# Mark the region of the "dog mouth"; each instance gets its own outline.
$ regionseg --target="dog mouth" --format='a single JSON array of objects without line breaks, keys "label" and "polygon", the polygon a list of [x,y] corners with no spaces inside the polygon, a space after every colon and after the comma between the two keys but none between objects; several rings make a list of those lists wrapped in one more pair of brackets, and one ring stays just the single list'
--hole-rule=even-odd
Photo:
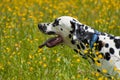
[{"label": "dog mouth", "polygon": [[54,37],[50,38],[44,42],[44,43],[39,46],[39,48],[41,48],[45,46],[49,47],[50,48],[55,46],[58,45],[63,42],[63,40],[62,36],[61,36],[58,34],[57,34],[53,31],[46,31],[47,27],[45,26],[48,24],[38,24],[38,27],[41,32],[46,34],[49,35],[58,35]]},{"label": "dog mouth", "polygon": [[49,47],[50,48],[55,46],[58,45],[63,42],[63,38],[59,35],[58,35],[55,37],[49,38],[49,39],[44,42],[44,43],[39,46],[39,48],[41,48],[45,46]]}]

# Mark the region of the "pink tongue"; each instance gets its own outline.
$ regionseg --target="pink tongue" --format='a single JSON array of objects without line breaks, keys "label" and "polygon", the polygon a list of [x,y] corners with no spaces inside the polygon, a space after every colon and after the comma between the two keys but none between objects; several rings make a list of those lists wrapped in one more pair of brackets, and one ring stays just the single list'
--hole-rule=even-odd
[{"label": "pink tongue", "polygon": [[45,46],[45,45],[50,48],[55,46],[63,42],[63,41],[62,37],[58,36],[56,37],[54,37],[49,39],[41,45],[38,47],[41,48]]}]

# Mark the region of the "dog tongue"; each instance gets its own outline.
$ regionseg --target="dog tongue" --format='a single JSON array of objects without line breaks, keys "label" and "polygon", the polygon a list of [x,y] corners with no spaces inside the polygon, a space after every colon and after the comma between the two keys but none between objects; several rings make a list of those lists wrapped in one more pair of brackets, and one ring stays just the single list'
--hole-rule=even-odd
[{"label": "dog tongue", "polygon": [[41,45],[38,47],[41,48],[45,46],[45,45],[50,48],[55,46],[63,42],[63,40],[61,36],[56,36],[58,37],[54,37],[49,39]]}]

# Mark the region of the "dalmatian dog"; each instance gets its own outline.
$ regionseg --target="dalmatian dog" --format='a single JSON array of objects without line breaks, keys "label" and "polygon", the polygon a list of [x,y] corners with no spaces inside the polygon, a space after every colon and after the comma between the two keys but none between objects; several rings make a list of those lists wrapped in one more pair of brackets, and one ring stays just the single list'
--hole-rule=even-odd
[{"label": "dalmatian dog", "polygon": [[[38,24],[38,27],[40,30],[42,32],[49,35],[56,35],[56,36],[49,39],[39,46],[41,49],[44,46],[46,46],[50,48],[60,44],[65,44],[70,47],[76,52],[80,54],[82,57],[90,62],[90,64],[94,64],[97,71],[101,73],[103,73],[103,69],[107,71],[105,74],[105,75],[109,75],[112,76],[116,75],[120,76],[120,37],[118,36],[114,36],[106,33],[100,32],[94,29],[89,26],[83,24],[79,22],[79,21],[72,17],[68,16],[63,16],[54,20],[53,22],[49,23],[42,23]],[[99,57],[100,55],[102,56],[101,58]],[[97,65],[98,64],[100,65]]]}]

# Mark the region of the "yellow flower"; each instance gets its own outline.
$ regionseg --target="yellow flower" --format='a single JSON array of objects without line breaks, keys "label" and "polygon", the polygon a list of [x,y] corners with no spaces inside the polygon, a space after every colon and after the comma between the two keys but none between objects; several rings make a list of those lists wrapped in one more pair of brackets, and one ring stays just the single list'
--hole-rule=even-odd
[{"label": "yellow flower", "polygon": [[93,58],[96,62],[98,59],[98,57]]},{"label": "yellow flower", "polygon": [[102,69],[103,74],[104,73],[107,73],[107,70],[106,69]]},{"label": "yellow flower", "polygon": [[77,78],[80,78],[80,74],[79,75],[78,73]]},{"label": "yellow flower", "polygon": [[104,78],[103,77],[99,77],[98,80],[104,80]]},{"label": "yellow flower", "polygon": [[42,65],[44,63],[41,61],[39,61],[39,64]]},{"label": "yellow flower", "polygon": [[71,62],[70,66],[74,66]]},{"label": "yellow flower", "polygon": [[31,59],[35,58],[34,57],[34,56],[30,54],[29,57]]},{"label": "yellow flower", "polygon": [[40,48],[38,49],[38,53],[42,52],[43,50],[44,49]]},{"label": "yellow flower", "polygon": [[97,71],[95,75],[97,77],[100,75]]},{"label": "yellow flower", "polygon": [[114,67],[114,71],[117,71],[117,69],[118,68]]},{"label": "yellow flower", "polygon": [[9,66],[11,63],[10,61],[7,62]]},{"label": "yellow flower", "polygon": [[45,55],[43,58],[43,61],[47,60],[46,59]]},{"label": "yellow flower", "polygon": [[36,38],[35,37],[35,41],[38,41],[40,39]]},{"label": "yellow flower", "polygon": [[46,62],[45,64],[44,62],[43,67],[46,68],[47,66]]},{"label": "yellow flower", "polygon": [[8,6],[8,11],[12,12],[12,9],[9,7]]},{"label": "yellow flower", "polygon": [[74,58],[79,57],[78,54],[74,54],[73,56]]},{"label": "yellow flower", "polygon": [[97,56],[99,53],[98,51],[95,52]]},{"label": "yellow flower", "polygon": [[111,30],[116,27],[112,26],[109,26],[109,29]]},{"label": "yellow flower", "polygon": [[103,58],[102,54],[99,54],[98,57],[99,59]]},{"label": "yellow flower", "polygon": [[75,61],[80,62],[80,58],[79,58]]},{"label": "yellow flower", "polygon": [[18,52],[17,55],[20,55],[22,53]]},{"label": "yellow flower", "polygon": [[6,48],[7,52],[10,52],[10,48],[6,47],[8,48]]},{"label": "yellow flower", "polygon": [[108,80],[108,78],[106,76],[104,80]]},{"label": "yellow flower", "polygon": [[32,71],[33,71],[33,67],[30,67],[29,70]]},{"label": "yellow flower", "polygon": [[71,78],[72,80],[76,78],[75,77],[74,74]]},{"label": "yellow flower", "polygon": [[64,13],[68,13],[70,11],[66,10],[65,9]]},{"label": "yellow flower", "polygon": [[57,16],[55,15],[53,15],[54,20]]},{"label": "yellow flower", "polygon": [[97,43],[94,43],[94,47],[98,46],[97,45]]},{"label": "yellow flower", "polygon": [[86,80],[90,80],[87,78],[83,79]]},{"label": "yellow flower", "polygon": [[116,71],[120,73],[120,71],[115,65],[114,70],[115,71]]},{"label": "yellow flower", "polygon": [[27,19],[24,17],[23,16],[22,21],[25,21]]},{"label": "yellow flower", "polygon": [[15,50],[12,54],[13,55],[17,54],[16,53]]},{"label": "yellow flower", "polygon": [[95,60],[95,64],[98,66],[101,66],[101,63],[100,63],[96,61]]},{"label": "yellow flower", "polygon": [[88,47],[89,45],[86,43],[85,45]]},{"label": "yellow flower", "polygon": [[88,52],[88,50],[84,50],[84,53],[87,54]]},{"label": "yellow flower", "polygon": [[32,62],[28,62],[26,63],[30,65],[31,63]]},{"label": "yellow flower", "polygon": [[56,54],[57,52],[58,51],[54,50],[53,53]]},{"label": "yellow flower", "polygon": [[2,69],[3,71],[4,67],[3,64],[0,63],[0,69]]},{"label": "yellow flower", "polygon": [[60,58],[56,58],[58,59],[55,61],[60,62]]}]

